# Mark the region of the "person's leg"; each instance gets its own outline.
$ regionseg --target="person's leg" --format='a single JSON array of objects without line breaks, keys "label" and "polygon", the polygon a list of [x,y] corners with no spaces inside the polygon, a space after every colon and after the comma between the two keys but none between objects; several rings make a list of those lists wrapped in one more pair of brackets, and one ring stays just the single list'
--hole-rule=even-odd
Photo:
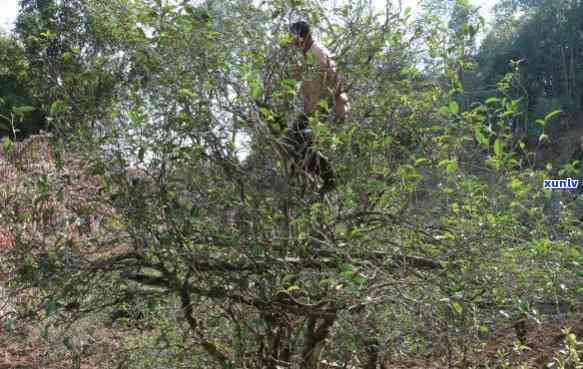
[{"label": "person's leg", "polygon": [[[320,177],[323,183],[319,193],[327,193],[335,188],[335,174],[331,165],[327,159],[313,147],[313,133],[309,130],[308,117],[304,115],[305,120],[301,122],[303,125],[299,131],[303,132],[302,137],[302,147],[299,153],[302,161],[301,167],[306,173]],[[319,113],[319,118],[325,122],[328,116],[326,110]]]},{"label": "person's leg", "polygon": [[300,115],[293,123],[293,124],[288,127],[284,136],[282,142],[286,149],[289,158],[293,159],[298,160],[302,158],[301,154],[302,146],[304,146],[304,139],[302,134],[302,130],[307,126],[307,117],[304,115]]},{"label": "person's leg", "polygon": [[[314,150],[314,173],[318,175],[322,180],[322,185],[320,189],[320,193],[323,194],[327,193],[331,191],[336,187],[335,174],[334,170],[328,159],[318,151]],[[320,110],[320,117],[321,121],[329,123],[332,118],[332,124],[338,124],[342,119],[335,117],[331,117],[329,111],[325,110]]]},{"label": "person's leg", "polygon": [[304,135],[302,131],[308,126],[308,119],[304,114],[300,114],[293,123],[288,126],[282,141],[287,159],[290,166],[288,167],[289,171],[288,175],[292,178],[296,175],[304,171],[304,163],[306,155],[306,144]]},{"label": "person's leg", "polygon": [[311,148],[309,148],[307,155],[308,156],[307,161],[306,171],[312,174],[316,175],[321,178],[323,183],[320,189],[320,193],[325,193],[329,192],[335,188],[336,184],[335,177],[335,173],[333,168],[326,157]]},{"label": "person's leg", "polygon": [[329,162],[326,158],[320,155],[320,166],[319,168],[320,172],[320,176],[323,180],[323,184],[320,190],[320,193],[324,194],[334,190],[336,186],[336,182],[335,178],[336,176],[333,168]]},{"label": "person's leg", "polygon": [[312,147],[313,139],[312,133],[309,129],[309,119],[305,114],[301,114],[289,129],[284,140],[284,145],[288,148],[289,156],[301,171],[311,175],[316,175],[322,179],[323,183],[320,192],[327,193],[335,188],[335,173],[330,163],[325,157]]}]

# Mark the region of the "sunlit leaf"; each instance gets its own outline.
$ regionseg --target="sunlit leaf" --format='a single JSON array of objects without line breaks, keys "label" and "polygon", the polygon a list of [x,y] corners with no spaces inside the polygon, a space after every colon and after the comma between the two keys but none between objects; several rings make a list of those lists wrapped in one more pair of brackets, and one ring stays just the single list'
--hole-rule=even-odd
[{"label": "sunlit leaf", "polygon": [[455,313],[460,314],[463,312],[463,308],[461,304],[460,303],[456,301],[452,301],[451,304],[452,307]]},{"label": "sunlit leaf", "polygon": [[483,146],[487,145],[488,141],[488,140],[484,134],[482,133],[481,128],[479,128],[479,127],[475,129],[475,137],[479,145]]},{"label": "sunlit leaf", "polygon": [[494,154],[499,157],[502,156],[503,152],[503,143],[501,138],[497,138],[495,141],[494,146]]},{"label": "sunlit leaf", "polygon": [[455,101],[451,101],[449,105],[449,110],[451,114],[456,115],[459,113],[459,106],[457,102]]}]

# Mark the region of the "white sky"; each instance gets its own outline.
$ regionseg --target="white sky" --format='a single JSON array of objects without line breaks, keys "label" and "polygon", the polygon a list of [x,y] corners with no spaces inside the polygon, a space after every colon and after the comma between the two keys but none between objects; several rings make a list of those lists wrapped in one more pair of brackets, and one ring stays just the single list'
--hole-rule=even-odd
[{"label": "white sky", "polygon": [[[16,16],[17,10],[17,0],[0,0],[0,27],[6,30],[12,30],[14,20]],[[488,0],[471,0],[472,3],[478,6],[481,6],[481,13],[486,19],[490,18],[492,4],[496,1]],[[413,9],[417,8],[417,0],[402,0],[403,6],[409,6]],[[384,0],[373,0],[373,3],[384,3]]]},{"label": "white sky", "polygon": [[16,16],[17,10],[17,0],[0,0],[0,27],[6,30],[12,29],[12,25]]}]

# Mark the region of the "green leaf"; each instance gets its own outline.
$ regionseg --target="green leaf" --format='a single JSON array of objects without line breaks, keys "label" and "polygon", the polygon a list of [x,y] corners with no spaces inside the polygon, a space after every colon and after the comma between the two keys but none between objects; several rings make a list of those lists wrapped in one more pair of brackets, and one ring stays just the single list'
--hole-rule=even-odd
[{"label": "green leaf", "polygon": [[13,143],[12,142],[8,137],[4,137],[3,142],[2,140],[2,145],[5,156],[9,156],[11,152],[13,147]]},{"label": "green leaf", "polygon": [[70,61],[73,57],[73,54],[70,52],[66,52],[62,54],[62,60],[66,62]]},{"label": "green leaf", "polygon": [[342,277],[350,279],[356,272],[353,265],[349,264],[343,264],[341,268],[342,270],[340,274]]},{"label": "green leaf", "polygon": [[451,101],[449,105],[449,110],[451,114],[456,115],[459,113],[459,106],[457,102],[455,101]]},{"label": "green leaf", "polygon": [[288,91],[286,92],[295,92],[295,88],[297,83],[298,82],[292,79],[285,79],[280,82],[283,87]]},{"label": "green leaf", "polygon": [[358,285],[363,285],[368,282],[368,278],[365,277],[365,276],[358,274],[360,275],[355,275],[352,279],[353,282]]},{"label": "green leaf", "polygon": [[487,144],[488,143],[488,139],[486,137],[482,132],[480,128],[476,128],[475,131],[475,137],[479,145],[483,146]]},{"label": "green leaf", "polygon": [[317,60],[314,54],[313,53],[309,53],[308,55],[307,53],[307,60],[306,60],[309,65],[315,65],[317,64]]},{"label": "green leaf", "polygon": [[180,89],[178,93],[182,96],[185,97],[196,98],[199,96],[195,92],[188,89]]},{"label": "green leaf", "polygon": [[282,283],[286,284],[292,281],[297,278],[297,275],[295,274],[288,274],[284,276],[281,281],[282,281]]},{"label": "green leaf", "polygon": [[296,285],[293,285],[289,287],[285,290],[288,292],[291,292],[301,290],[301,288],[300,287]]},{"label": "green leaf", "polygon": [[262,115],[269,121],[273,121],[274,120],[274,116],[271,110],[268,109],[264,107],[260,107],[259,110]]},{"label": "green leaf", "polygon": [[128,112],[128,116],[132,122],[133,127],[137,128],[137,127],[141,126],[144,120],[144,117],[139,111],[135,110],[129,110]]},{"label": "green leaf", "polygon": [[514,111],[518,108],[520,103],[522,100],[522,98],[517,98],[519,99],[515,99],[510,102],[509,107],[510,110]]},{"label": "green leaf", "polygon": [[194,206],[191,209],[190,214],[191,218],[195,219],[200,217],[200,211],[198,207]]},{"label": "green leaf", "polygon": [[457,165],[457,161],[455,160],[443,160],[438,163],[438,167],[441,168],[445,168],[445,170],[448,174],[452,174],[456,172],[458,167]]},{"label": "green leaf", "polygon": [[502,114],[500,116],[501,120],[503,118],[506,118],[513,115],[515,113],[514,110],[510,110],[506,111]]},{"label": "green leaf", "polygon": [[460,314],[463,312],[463,308],[461,304],[460,303],[456,301],[452,301],[451,304],[452,307],[455,313]]},{"label": "green leaf", "polygon": [[64,112],[66,108],[64,101],[60,100],[56,100],[56,101],[52,103],[50,111],[51,115],[57,115],[60,113]]},{"label": "green leaf", "polygon": [[[434,236],[435,239],[438,240],[454,240],[456,239],[455,235],[450,232],[445,232],[445,233]],[[453,190],[446,188],[442,188],[442,192],[444,190],[447,190],[443,192],[449,194],[453,193]]]},{"label": "green leaf", "polygon": [[488,98],[485,102],[485,104],[492,104],[500,101],[500,99],[496,97],[492,97]]},{"label": "green leaf", "polygon": [[517,178],[513,178],[509,184],[510,189],[514,191],[520,190],[519,189],[523,186],[522,182],[518,179]]},{"label": "green leaf", "polygon": [[494,151],[495,155],[499,157],[502,156],[503,152],[503,143],[501,139],[502,138],[497,138],[494,144]]},{"label": "green leaf", "polygon": [[36,110],[36,108],[31,106],[20,106],[16,107],[13,107],[13,112],[18,115],[24,115],[24,114],[32,112]]},{"label": "green leaf", "polygon": [[261,93],[263,89],[262,88],[261,84],[256,80],[252,80],[250,83],[251,89],[251,93],[250,93],[253,98],[257,98]]},{"label": "green leaf", "polygon": [[547,122],[557,116],[562,113],[562,110],[556,110],[550,113],[545,116],[544,121]]}]

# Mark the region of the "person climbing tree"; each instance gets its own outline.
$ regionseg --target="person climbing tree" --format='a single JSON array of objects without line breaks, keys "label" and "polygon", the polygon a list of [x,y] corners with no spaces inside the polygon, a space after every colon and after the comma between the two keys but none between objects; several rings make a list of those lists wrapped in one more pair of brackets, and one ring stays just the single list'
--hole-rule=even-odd
[{"label": "person climbing tree", "polygon": [[302,82],[299,92],[303,103],[303,110],[288,129],[288,134],[285,140],[292,157],[301,169],[308,173],[320,176],[323,182],[320,192],[327,193],[335,188],[335,173],[327,159],[313,148],[313,141],[312,132],[309,128],[310,118],[316,118],[322,121],[333,112],[334,121],[339,122],[345,118],[349,108],[348,98],[343,89],[342,79],[338,72],[330,53],[325,47],[313,39],[309,24],[303,20],[291,24],[290,31],[293,36],[293,45],[302,52],[304,65],[292,65],[292,77]]}]

